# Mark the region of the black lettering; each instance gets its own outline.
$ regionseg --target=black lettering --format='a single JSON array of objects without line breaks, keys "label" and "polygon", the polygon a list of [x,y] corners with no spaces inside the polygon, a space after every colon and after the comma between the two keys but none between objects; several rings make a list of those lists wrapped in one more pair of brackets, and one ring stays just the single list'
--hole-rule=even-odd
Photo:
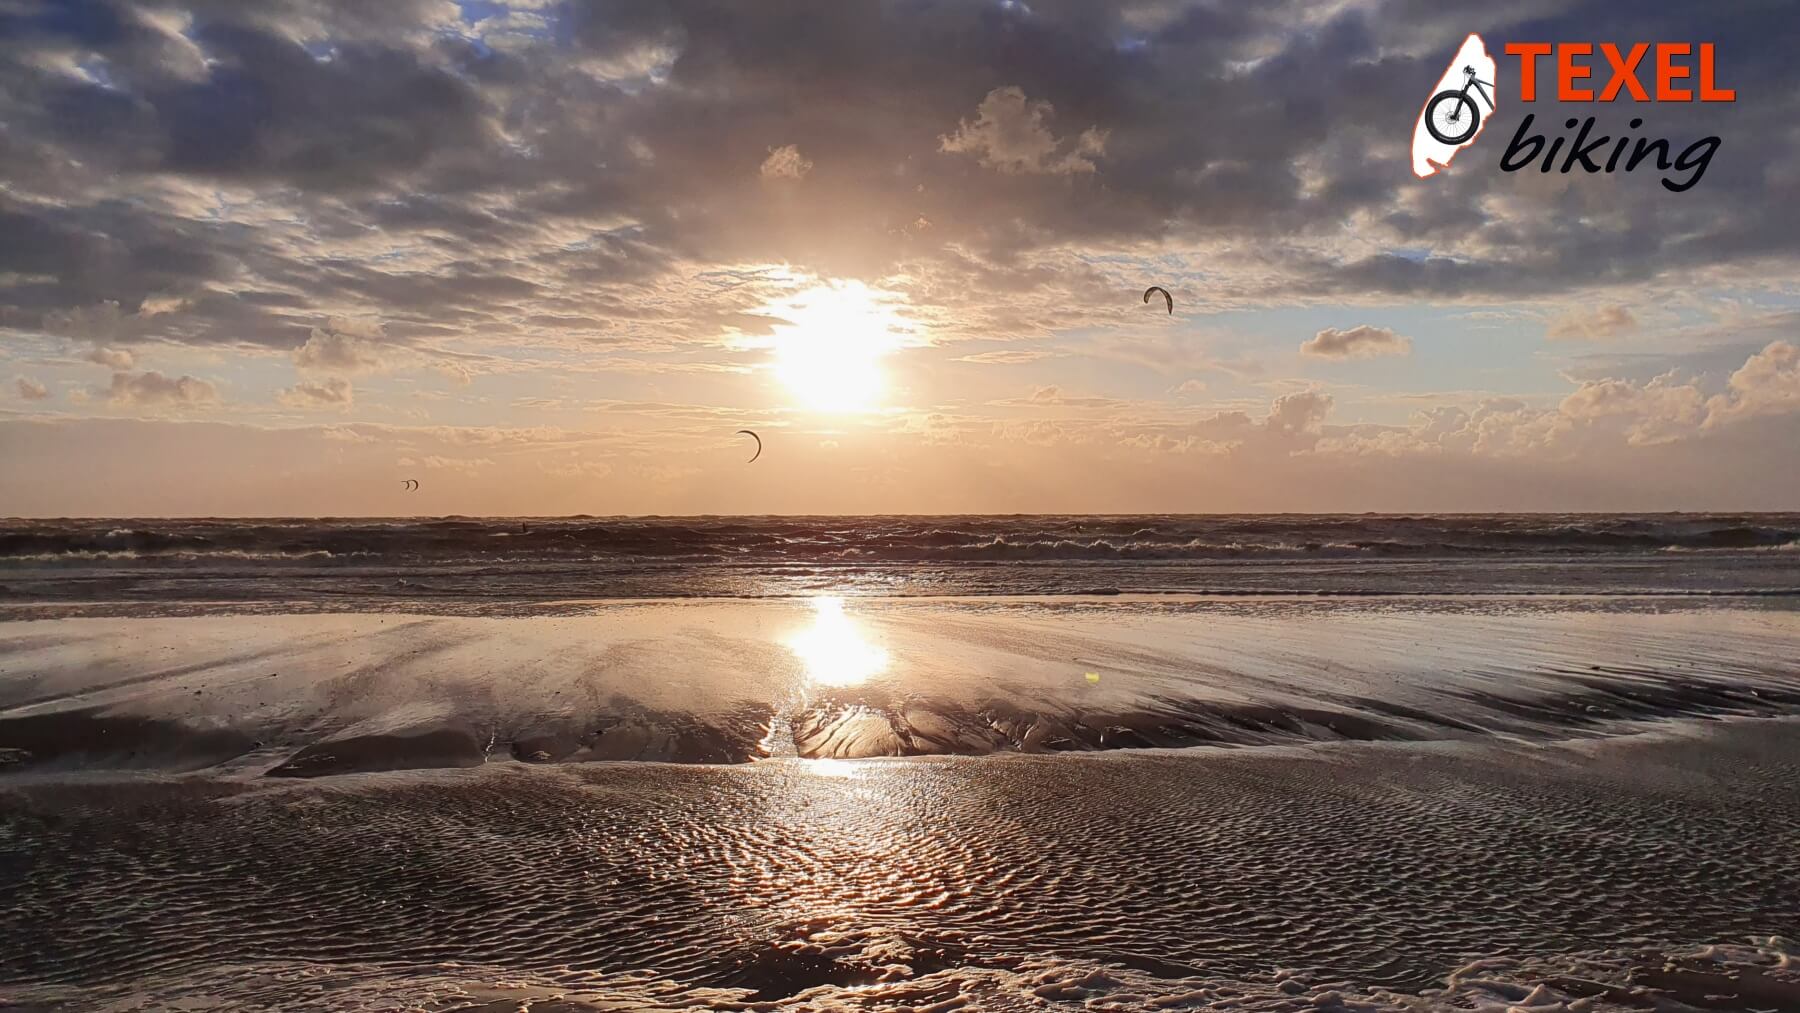
[{"label": "black lettering", "polygon": [[[1693,170],[1692,174],[1684,183],[1674,184],[1666,177],[1661,181],[1663,186],[1673,192],[1684,192],[1699,182],[1721,142],[1720,137],[1712,136],[1695,142],[1681,152],[1674,165],[1675,169],[1679,171]],[[1703,149],[1704,153],[1695,158],[1696,152]]]},{"label": "black lettering", "polygon": [[1620,158],[1621,158],[1629,141],[1628,137],[1622,135],[1619,139],[1612,154],[1609,158],[1605,166],[1605,170],[1608,174],[1614,171]]},{"label": "black lettering", "polygon": [[[1628,137],[1622,134],[1615,149],[1606,164],[1605,170],[1608,174],[1614,171],[1629,141]],[[1635,117],[1629,121],[1629,127],[1634,130],[1643,127],[1643,118]]]},{"label": "black lettering", "polygon": [[[1667,189],[1676,193],[1688,191],[1704,177],[1722,140],[1714,136],[1695,141],[1671,161],[1671,142],[1666,139],[1633,138],[1628,134],[1595,136],[1599,117],[1569,118],[1564,124],[1575,135],[1558,137],[1534,133],[1535,114],[1526,113],[1502,155],[1499,167],[1506,172],[1516,172],[1542,160],[1538,170],[1546,174],[1556,171],[1567,174],[1580,169],[1588,173],[1632,172],[1642,163],[1653,159],[1657,168],[1667,174],[1660,182]],[[1644,119],[1635,116],[1628,123],[1634,131],[1644,125]],[[1601,163],[1601,153],[1610,145],[1610,155]]]},{"label": "black lettering", "polygon": [[1578,160],[1587,173],[1596,173],[1601,171],[1601,167],[1590,159],[1590,154],[1600,148],[1610,140],[1610,136],[1604,135],[1591,143],[1583,144],[1596,122],[1596,118],[1590,116],[1582,125],[1579,133],[1574,140],[1561,170],[1565,174],[1571,171]]},{"label": "black lettering", "polygon": [[[1543,138],[1535,135],[1527,136],[1534,119],[1534,114],[1527,113],[1502,157],[1500,165],[1504,172],[1515,172],[1529,165],[1534,161],[1544,145]],[[1523,148],[1525,143],[1529,143],[1530,147],[1523,157],[1515,161],[1513,156]]]},{"label": "black lettering", "polygon": [[1542,173],[1550,173],[1553,169],[1558,154],[1567,138],[1558,136],[1552,143],[1540,169]]},{"label": "black lettering", "polygon": [[1657,152],[1657,168],[1664,170],[1671,168],[1669,160],[1669,142],[1663,138],[1650,143],[1644,139],[1640,138],[1625,166],[1626,171],[1633,171],[1648,155],[1653,150]]}]

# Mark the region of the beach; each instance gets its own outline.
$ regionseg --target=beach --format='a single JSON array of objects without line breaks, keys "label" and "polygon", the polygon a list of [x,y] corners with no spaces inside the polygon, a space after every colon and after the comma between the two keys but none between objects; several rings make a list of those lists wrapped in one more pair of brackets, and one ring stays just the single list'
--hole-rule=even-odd
[{"label": "beach", "polygon": [[1155,1013],[1800,1013],[1800,143],[1793,4],[1145,0],[0,0],[0,1013]]},{"label": "beach", "polygon": [[[1792,1009],[1800,1005],[1800,877],[1800,619],[1778,551],[1638,549],[1601,551],[1558,592],[1476,589],[1482,574],[1554,569],[1538,557],[1430,554],[1416,564],[1455,575],[1444,587],[1364,586],[1365,594],[1179,590],[1168,583],[1268,580],[1228,557],[1105,565],[1115,586],[1090,588],[1092,563],[1060,559],[958,574],[952,593],[893,592],[893,572],[836,562],[777,560],[720,577],[717,563],[594,559],[658,594],[596,598],[486,594],[452,567],[368,555],[322,579],[364,582],[357,601],[293,597],[291,564],[249,559],[15,562],[0,635],[0,1000],[45,1009],[683,1009],[1628,1008]],[[1349,585],[1369,563],[1325,549],[1282,556],[1285,578]],[[48,564],[114,587],[106,594],[31,593]],[[152,600],[132,589],[151,581],[220,591]],[[901,576],[971,565],[942,559],[890,564]],[[764,595],[677,593],[756,579]]]}]

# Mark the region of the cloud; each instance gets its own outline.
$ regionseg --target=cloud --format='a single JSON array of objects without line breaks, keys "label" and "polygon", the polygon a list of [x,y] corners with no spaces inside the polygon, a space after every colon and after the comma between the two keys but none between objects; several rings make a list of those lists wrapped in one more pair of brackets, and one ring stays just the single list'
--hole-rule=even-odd
[{"label": "cloud", "polygon": [[42,329],[49,334],[93,342],[93,346],[81,356],[84,361],[104,366],[115,371],[131,370],[135,364],[135,357],[129,349],[108,345],[109,341],[127,336],[137,318],[124,314],[117,300],[105,300],[98,303],[54,310],[44,315]]},{"label": "cloud", "polygon": [[118,372],[113,374],[110,387],[102,393],[112,404],[122,406],[168,406],[187,408],[211,405],[219,400],[216,387],[211,382],[186,375],[171,379],[158,371],[148,371],[137,374]]},{"label": "cloud", "polygon": [[1587,381],[1561,402],[1558,410],[1563,418],[1575,423],[1605,424],[1615,422],[1624,429],[1629,443],[1650,444],[1683,438],[1695,432],[1708,417],[1707,400],[1696,386],[1679,381],[1674,374],[1664,374],[1641,385],[1621,380]]},{"label": "cloud", "polygon": [[124,327],[125,317],[117,300],[106,300],[90,305],[73,306],[45,313],[42,326],[45,332],[61,336],[103,342],[120,334]]},{"label": "cloud", "polygon": [[1387,328],[1368,325],[1359,325],[1348,329],[1324,328],[1300,346],[1301,354],[1313,357],[1339,360],[1372,358],[1386,356],[1404,356],[1411,353],[1411,340]]},{"label": "cloud", "polygon": [[[852,277],[894,292],[935,348],[893,359],[894,385],[917,405],[961,405],[880,447],[963,446],[1014,459],[995,420],[1017,413],[1033,448],[1066,438],[1096,448],[1286,460],[1308,445],[1416,447],[1421,459],[1607,460],[1622,447],[1661,453],[1779,430],[1789,416],[1778,329],[1667,343],[1709,354],[1672,361],[1621,341],[1565,362],[1576,379],[1627,383],[1560,398],[1466,400],[1417,427],[1332,423],[1380,393],[1347,390],[1315,431],[1297,403],[1271,433],[1261,405],[1196,424],[1203,399],[1093,411],[987,410],[986,400],[1030,391],[982,388],[994,372],[943,365],[1062,359],[1015,372],[1099,396],[1206,378],[1229,406],[1244,406],[1265,350],[1227,332],[1235,313],[1308,306],[1353,324],[1395,305],[1458,310],[1505,313],[1581,337],[1614,327],[1601,313],[1564,325],[1566,308],[1628,306],[1637,314],[1713,313],[1722,293],[1780,292],[1800,265],[1800,91],[1766,86],[1719,125],[1716,106],[1660,109],[1652,126],[1676,145],[1718,131],[1727,141],[1699,186],[1671,196],[1648,170],[1601,177],[1471,170],[1417,183],[1392,123],[1468,31],[1456,10],[1420,3],[869,3],[793,0],[782,8],[701,0],[569,0],[472,21],[443,0],[376,3],[84,0],[80,5],[1,3],[0,335],[42,359],[90,354],[111,372],[135,377],[153,348],[157,366],[236,376],[279,354],[300,368],[295,388],[395,369],[432,394],[452,385],[433,368],[508,377],[449,392],[431,407],[511,425],[513,398],[739,404],[767,396],[757,354],[720,348],[723,335],[795,286]],[[1585,38],[1597,22],[1618,38],[1719,38],[1740,81],[1782,82],[1793,75],[1772,8],[1495,1],[1482,14],[1493,36]],[[701,418],[621,412],[615,421],[674,462]],[[1135,299],[1151,279],[1180,285],[1192,315],[1162,320]],[[810,162],[806,200],[783,200],[774,180]],[[1759,455],[1717,456],[1754,481],[1769,470],[1770,442]],[[1491,124],[1504,139],[1528,109],[1504,103]],[[270,399],[232,406],[234,419],[286,412]],[[1485,376],[1447,375],[1428,386],[1486,388]]]},{"label": "cloud", "polygon": [[20,376],[15,378],[15,389],[18,397],[23,400],[30,401],[41,401],[49,398],[51,394],[47,386],[36,379]]},{"label": "cloud", "polygon": [[1674,370],[1641,383],[1615,379],[1587,380],[1560,403],[1557,414],[1569,423],[1608,424],[1621,430],[1632,444],[1649,444],[1689,439],[1705,432],[1767,416],[1800,416],[1800,347],[1788,341],[1775,341],[1746,359],[1729,377],[1723,391],[1709,396],[1697,379],[1683,379]]},{"label": "cloud", "polygon": [[[460,513],[700,513],[751,509],[767,512],[961,512],[1302,511],[1774,509],[1800,495],[1800,474],[1770,464],[1772,450],[1800,441],[1800,404],[1792,400],[1800,349],[1775,342],[1741,362],[1736,387],[1725,378],[1627,383],[1632,390],[1572,390],[1568,399],[1485,397],[1429,407],[1403,425],[1346,422],[1330,390],[1298,391],[1258,405],[1202,412],[1196,407],[1134,403],[1119,411],[1007,419],[941,410],[910,412],[823,431],[797,426],[793,447],[829,437],[842,451],[784,457],[785,478],[765,489],[712,482],[697,464],[720,451],[720,425],[688,426],[673,443],[653,434],[579,430],[353,424],[281,426],[234,421],[0,415],[0,458],[28,474],[74,458],[91,464],[61,481],[12,490],[8,507],[26,516],[114,513],[192,514],[223,509],[318,514],[391,511],[391,479],[418,476]],[[606,461],[620,480],[585,480],[575,461]],[[1706,420],[1697,424],[1685,386],[1707,395]],[[322,486],[314,478],[325,468],[347,480]],[[878,487],[843,481],[846,474],[870,475]],[[478,468],[481,481],[446,480]],[[855,472],[865,459],[879,462],[879,471]]]},{"label": "cloud", "polygon": [[[1123,319],[1065,299],[1085,282],[1053,275],[1055,265],[1160,261],[1204,269],[1208,302],[1544,300],[1562,306],[1591,289],[1689,290],[1711,278],[1746,284],[1792,276],[1800,251],[1800,157],[1789,131],[1800,98],[1738,104],[1728,142],[1704,182],[1673,199],[1646,174],[1539,181],[1489,171],[1416,183],[1389,125],[1468,29],[1450,13],[1403,4],[1125,5],[886,4],[799,0],[783,18],[750,4],[570,0],[548,30],[523,8],[469,24],[446,2],[351,3],[85,0],[80,19],[38,3],[9,18],[1,62],[0,277],[34,280],[0,286],[0,326],[122,346],[140,342],[291,350],[308,342],[320,316],[382,316],[392,346],[561,350],[602,342],[663,352],[716,339],[722,318],[765,300],[756,283],[706,285],[708,298],[671,302],[667,291],[764,264],[822,276],[886,277],[964,334],[1018,336]],[[1771,38],[1772,14],[1753,5],[1720,22],[1697,8],[1674,13],[1576,0],[1547,16],[1531,2],[1498,2],[1484,12],[1493,31],[1582,33],[1599,17],[1621,36]],[[808,162],[831,167],[829,190],[806,202],[769,201],[761,171],[796,174]],[[1785,80],[1780,46],[1742,44],[1732,58],[1745,80]],[[1713,129],[1701,104],[1660,112],[1656,127],[1678,141]],[[1503,105],[1494,130],[1509,133],[1524,110]]]},{"label": "cloud", "polygon": [[1275,399],[1263,424],[1265,430],[1286,436],[1298,436],[1316,433],[1332,408],[1333,400],[1329,394],[1319,391],[1311,390],[1281,396]]},{"label": "cloud", "polygon": [[1105,358],[1145,366],[1163,373],[1182,374],[1201,372],[1218,372],[1246,381],[1262,376],[1266,369],[1260,361],[1249,355],[1220,355],[1218,351],[1179,333],[1172,332],[1166,335],[1146,336],[1107,335],[1094,343],[1093,354]]},{"label": "cloud", "polygon": [[598,479],[608,477],[613,471],[613,467],[605,462],[575,457],[565,459],[544,461],[539,465],[545,474],[562,479]]},{"label": "cloud", "polygon": [[415,463],[433,471],[449,471],[472,475],[494,465],[494,460],[487,458],[460,458],[437,455],[428,455]]},{"label": "cloud", "polygon": [[303,409],[324,409],[347,410],[354,402],[352,383],[348,380],[340,377],[331,377],[319,382],[303,381],[280,392],[277,396],[279,403],[289,407]]},{"label": "cloud", "polygon": [[1043,349],[1022,348],[1024,349],[998,349],[956,357],[954,361],[979,364],[1010,365],[1024,364],[1056,356],[1058,353]]},{"label": "cloud", "polygon": [[998,400],[988,403],[994,406],[1007,407],[1088,409],[1118,408],[1131,404],[1125,400],[1107,397],[1070,395],[1057,385],[1042,385],[1034,388],[1028,397]]},{"label": "cloud", "polygon": [[1629,309],[1621,305],[1608,305],[1589,310],[1581,309],[1574,310],[1552,321],[1546,330],[1546,336],[1553,340],[1593,341],[1611,339],[1635,330],[1638,322]]},{"label": "cloud", "polygon": [[311,328],[306,342],[293,353],[293,361],[302,370],[336,373],[360,373],[377,371],[387,367],[392,351],[379,342],[379,328],[369,325],[357,325],[334,320],[325,328]]},{"label": "cloud", "polygon": [[116,371],[128,371],[135,366],[135,357],[130,350],[101,346],[96,346],[84,356],[85,361],[101,365]]},{"label": "cloud", "polygon": [[473,372],[466,363],[451,361],[441,361],[433,366],[434,370],[455,385],[463,387],[471,385],[473,381]]},{"label": "cloud", "polygon": [[1368,427],[1335,435],[1321,444],[1324,451],[1402,455],[1447,452],[1553,461],[1611,454],[1622,448],[1695,443],[1703,437],[1772,417],[1800,421],[1800,346],[1778,340],[1748,358],[1730,377],[1723,391],[1709,395],[1700,382],[1669,372],[1642,382],[1611,378],[1584,381],[1552,408],[1535,408],[1518,398],[1490,398],[1471,410],[1445,405],[1420,414],[1406,427]]},{"label": "cloud", "polygon": [[1788,341],[1776,341],[1751,357],[1729,378],[1727,392],[1709,402],[1707,424],[1715,425],[1758,416],[1800,414],[1800,347]]},{"label": "cloud", "polygon": [[363,432],[344,426],[335,426],[321,430],[321,438],[331,442],[353,444],[371,444],[379,442],[379,438],[375,434],[368,432]]},{"label": "cloud", "polygon": [[989,92],[980,104],[974,121],[962,120],[954,133],[941,137],[939,147],[942,152],[973,155],[982,166],[1006,173],[1027,174],[1080,174],[1096,172],[1094,157],[1104,155],[1108,134],[1096,128],[1086,129],[1072,143],[1056,139],[1045,121],[1054,113],[1048,101],[1030,101],[1020,87],[1001,87]]},{"label": "cloud", "polygon": [[791,144],[770,149],[767,157],[760,166],[760,175],[766,179],[802,179],[813,169],[813,163],[801,155],[797,146]]}]

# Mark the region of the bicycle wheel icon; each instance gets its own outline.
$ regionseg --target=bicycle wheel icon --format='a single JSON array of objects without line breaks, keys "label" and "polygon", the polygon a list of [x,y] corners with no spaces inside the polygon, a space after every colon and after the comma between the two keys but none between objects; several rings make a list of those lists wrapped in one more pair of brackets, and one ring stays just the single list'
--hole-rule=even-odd
[{"label": "bicycle wheel icon", "polygon": [[1422,180],[1448,167],[1458,150],[1472,143],[1486,125],[1482,114],[1492,117],[1497,110],[1494,80],[1498,77],[1496,64],[1479,35],[1469,34],[1435,84],[1411,125],[1411,160],[1413,173]]},{"label": "bicycle wheel icon", "polygon": [[1446,90],[1434,95],[1426,107],[1425,124],[1430,134],[1442,144],[1459,145],[1473,137],[1479,127],[1480,115],[1477,103],[1463,90]]}]

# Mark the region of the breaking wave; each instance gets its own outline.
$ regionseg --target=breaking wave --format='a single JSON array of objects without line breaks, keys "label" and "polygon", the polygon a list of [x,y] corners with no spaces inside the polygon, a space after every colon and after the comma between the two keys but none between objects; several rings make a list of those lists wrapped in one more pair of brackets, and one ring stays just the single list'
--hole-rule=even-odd
[{"label": "breaking wave", "polygon": [[1088,517],[910,517],[630,518],[339,520],[130,520],[14,521],[0,527],[0,560],[207,558],[238,559],[332,559],[374,556],[399,560],[507,558],[654,558],[699,560],[824,561],[1145,560],[1228,559],[1250,556],[1411,556],[1568,555],[1706,550],[1792,549],[1800,543],[1800,514],[1552,515],[1363,516],[1285,515]]}]

